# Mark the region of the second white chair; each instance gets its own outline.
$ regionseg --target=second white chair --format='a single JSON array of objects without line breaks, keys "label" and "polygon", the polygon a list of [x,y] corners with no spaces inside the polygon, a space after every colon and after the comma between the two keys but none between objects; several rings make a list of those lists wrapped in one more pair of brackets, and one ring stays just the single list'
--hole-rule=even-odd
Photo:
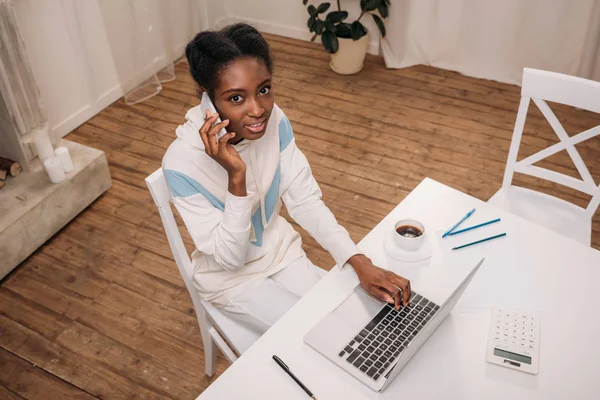
[{"label": "second white chair", "polygon": [[[591,246],[592,218],[600,203],[600,187],[595,182],[575,146],[600,134],[600,125],[570,137],[546,102],[551,101],[594,112],[600,114],[600,82],[546,71],[524,68],[521,99],[509,152],[502,188],[490,198],[488,202],[531,221],[576,240],[587,246]],[[559,142],[520,161],[517,158],[529,105],[532,100],[536,104],[559,138]],[[513,176],[515,172],[529,175],[563,185],[592,196],[587,208],[583,208],[558,198],[532,190],[512,185]],[[579,179],[554,171],[533,165],[537,162],[566,149],[580,175]]]}]

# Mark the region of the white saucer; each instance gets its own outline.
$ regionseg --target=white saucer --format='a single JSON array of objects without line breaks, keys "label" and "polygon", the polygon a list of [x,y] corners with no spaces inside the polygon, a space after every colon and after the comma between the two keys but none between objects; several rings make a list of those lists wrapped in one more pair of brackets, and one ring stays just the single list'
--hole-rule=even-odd
[{"label": "white saucer", "polygon": [[401,248],[395,243],[394,238],[395,232],[393,231],[385,235],[384,246],[387,253],[392,259],[404,262],[417,262],[429,259],[432,255],[432,247],[430,242],[429,235],[425,236],[422,244],[419,249],[412,251],[405,250]]}]

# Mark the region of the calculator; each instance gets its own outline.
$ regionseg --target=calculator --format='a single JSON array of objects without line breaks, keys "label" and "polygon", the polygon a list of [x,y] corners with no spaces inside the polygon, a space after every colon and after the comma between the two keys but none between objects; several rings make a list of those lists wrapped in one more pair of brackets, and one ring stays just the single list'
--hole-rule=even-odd
[{"label": "calculator", "polygon": [[488,362],[535,375],[538,371],[538,367],[540,336],[540,313],[535,311],[517,310],[512,310],[501,308],[494,308],[492,312],[489,335],[487,357]]}]

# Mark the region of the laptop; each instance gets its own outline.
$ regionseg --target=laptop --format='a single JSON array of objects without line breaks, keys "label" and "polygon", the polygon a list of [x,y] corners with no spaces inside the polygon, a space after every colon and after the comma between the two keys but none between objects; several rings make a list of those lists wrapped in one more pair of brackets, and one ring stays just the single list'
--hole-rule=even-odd
[{"label": "laptop", "polygon": [[435,285],[429,288],[422,286],[423,293],[431,293],[430,298],[412,291],[410,303],[399,310],[375,298],[363,289],[361,285],[357,285],[348,297],[314,326],[304,338],[305,343],[373,390],[383,391],[449,314],[484,261],[482,258],[459,285],[455,287],[449,296],[435,296]]}]

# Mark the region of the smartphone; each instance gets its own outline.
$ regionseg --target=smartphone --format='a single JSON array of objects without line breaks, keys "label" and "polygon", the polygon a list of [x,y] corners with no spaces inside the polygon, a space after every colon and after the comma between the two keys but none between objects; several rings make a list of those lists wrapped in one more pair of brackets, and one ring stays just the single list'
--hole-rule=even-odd
[{"label": "smartphone", "polygon": [[[202,115],[206,118],[206,110],[210,111],[211,115],[217,113],[216,109],[209,96],[205,90],[202,95],[200,107],[201,107]],[[217,141],[228,132],[223,127],[216,135],[216,139]],[[214,124],[217,124],[221,122],[221,120],[219,117]]]}]

